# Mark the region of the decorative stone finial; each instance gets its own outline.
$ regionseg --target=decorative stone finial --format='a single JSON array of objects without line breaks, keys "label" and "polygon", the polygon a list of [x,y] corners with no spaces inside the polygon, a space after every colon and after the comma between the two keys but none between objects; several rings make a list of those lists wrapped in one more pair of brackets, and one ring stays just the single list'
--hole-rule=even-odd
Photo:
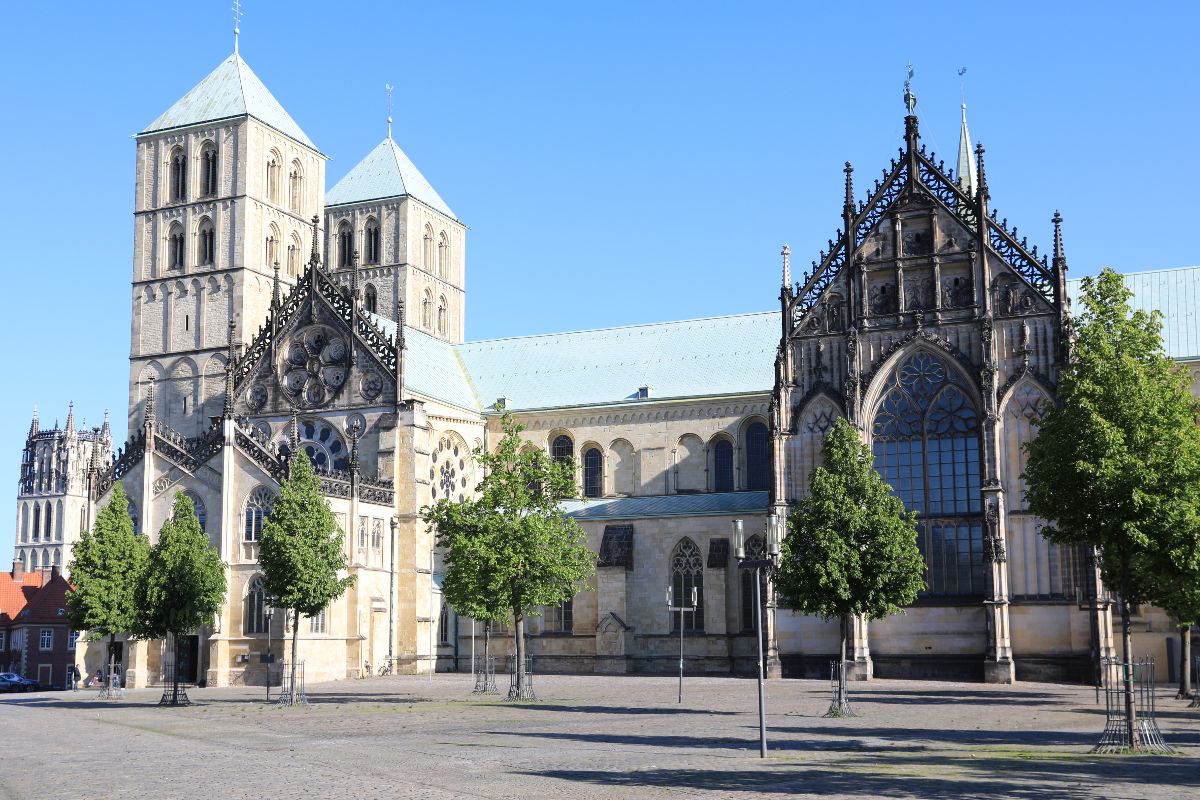
[{"label": "decorative stone finial", "polygon": [[316,266],[320,264],[320,260],[318,248],[318,233],[319,217],[315,214],[311,217],[312,233],[312,241],[309,265]]},{"label": "decorative stone finial", "polygon": [[223,413],[224,418],[232,418],[234,414],[234,374],[236,358],[234,341],[236,328],[236,322],[231,320],[228,328],[227,351],[227,360],[225,368],[225,395]]},{"label": "decorative stone finial", "polygon": [[299,434],[298,415],[294,409],[290,419],[289,428],[289,438],[291,449],[293,453],[299,452],[299,443],[300,439]]},{"label": "decorative stone finial", "polygon": [[782,259],[782,285],[785,289],[791,287],[790,258],[790,247],[785,243],[782,247],[781,253]]},{"label": "decorative stone finial", "polygon": [[272,310],[277,309],[281,303],[280,280],[279,281],[280,264],[276,258],[273,265],[274,272],[273,277]]},{"label": "decorative stone finial", "polygon": [[39,422],[38,407],[34,404],[30,430],[28,435],[31,437],[35,436],[39,431]]},{"label": "decorative stone finial", "polygon": [[105,440],[109,440],[111,437],[111,431],[109,421],[109,410],[105,408],[103,418],[103,424],[99,431],[99,435]]},{"label": "decorative stone finial", "polygon": [[144,410],[144,425],[151,425],[155,420],[155,387],[156,379],[152,374],[148,380],[148,384]]},{"label": "decorative stone finial", "polygon": [[982,141],[976,144],[975,152],[976,154],[976,168],[978,184],[978,194],[982,196],[985,200],[990,198],[987,185],[984,156],[985,150]]},{"label": "decorative stone finial", "polygon": [[844,166],[845,180],[845,193],[844,204],[847,209],[853,211],[854,203],[853,181],[852,177],[853,173],[853,168],[851,162],[846,161]]},{"label": "decorative stone finial", "polygon": [[1057,209],[1052,217],[1053,229],[1053,256],[1056,267],[1060,262],[1065,264],[1065,257],[1062,239],[1061,229],[1062,217]]}]

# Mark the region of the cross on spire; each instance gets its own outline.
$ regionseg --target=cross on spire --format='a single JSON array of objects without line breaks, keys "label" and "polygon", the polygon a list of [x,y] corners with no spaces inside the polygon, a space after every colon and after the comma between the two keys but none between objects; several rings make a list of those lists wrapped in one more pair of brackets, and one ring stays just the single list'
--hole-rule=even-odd
[{"label": "cross on spire", "polygon": [[392,115],[393,103],[392,99],[393,91],[393,86],[389,83],[385,83],[385,90],[387,97],[387,107],[388,111],[387,116],[387,135],[388,139],[392,139],[392,125],[393,119]]},{"label": "cross on spire", "polygon": [[234,53],[238,54],[238,49],[240,29],[240,20],[243,14],[240,0],[235,0],[232,8],[234,19]]}]

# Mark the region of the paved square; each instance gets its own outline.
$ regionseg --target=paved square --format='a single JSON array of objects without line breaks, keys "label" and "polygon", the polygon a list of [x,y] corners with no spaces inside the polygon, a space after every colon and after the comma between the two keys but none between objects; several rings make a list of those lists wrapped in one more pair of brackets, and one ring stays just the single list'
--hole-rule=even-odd
[{"label": "paved square", "polygon": [[827,720],[828,685],[814,680],[768,682],[769,760],[757,759],[756,687],[751,679],[687,677],[683,705],[676,703],[676,681],[668,677],[536,676],[539,702],[514,706],[496,698],[472,698],[466,675],[438,675],[433,681],[410,676],[329,683],[312,687],[310,708],[285,709],[264,703],[262,688],[191,689],[195,707],[158,708],[158,690],[130,691],[123,702],[100,702],[93,691],[0,696],[4,756],[0,763],[0,797],[27,800],[50,798],[417,798],[714,798],[778,796],[945,798],[1200,798],[1200,710],[1186,708],[1167,686],[1160,689],[1160,726],[1183,756],[1122,758],[1088,756],[1104,724],[1103,710],[1089,688],[1029,683],[1008,686],[883,680],[850,686],[858,718]]}]

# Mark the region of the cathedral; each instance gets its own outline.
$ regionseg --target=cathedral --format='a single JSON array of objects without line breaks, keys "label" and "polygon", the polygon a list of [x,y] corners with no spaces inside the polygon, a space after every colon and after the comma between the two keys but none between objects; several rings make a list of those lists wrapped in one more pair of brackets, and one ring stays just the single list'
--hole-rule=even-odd
[{"label": "cathedral", "polygon": [[[1086,680],[1097,657],[1113,652],[1112,605],[1088,552],[1047,543],[1023,503],[1022,448],[1053,391],[1064,357],[1071,291],[1058,213],[1048,226],[1049,252],[1043,255],[993,210],[982,147],[971,148],[964,109],[957,164],[950,168],[925,149],[910,94],[899,154],[871,186],[856,188],[850,163],[830,245],[795,282],[784,246],[778,311],[474,342],[465,341],[466,226],[389,134],[328,191],[324,156],[236,51],[137,135],[127,442],[114,448],[106,416],[103,426],[43,430],[35,413],[21,465],[15,560],[26,570],[66,568],[76,539],[121,483],[137,530],[154,541],[177,493],[186,493],[226,567],[228,595],[217,620],[178,643],[123,641],[117,654],[130,687],[157,683],[173,668],[190,681],[217,686],[277,681],[282,640],[297,625],[308,680],[342,679],[391,661],[400,672],[467,670],[483,649],[484,627],[442,602],[439,554],[420,510],[438,499],[470,496],[480,477],[472,452],[495,445],[503,413],[515,414],[528,445],[576,462],[581,497],[563,506],[583,527],[599,560],[593,583],[530,622],[535,671],[664,672],[676,669],[681,636],[689,670],[717,674],[753,671],[760,625],[772,675],[824,676],[837,646],[837,625],[774,605],[755,606],[753,576],[739,569],[730,543],[735,520],[746,526],[750,553],[763,551],[767,527],[804,494],[826,431],[839,416],[856,425],[873,449],[878,470],[918,517],[927,588],[905,614],[853,626],[854,675],[945,677],[1005,683],[1021,679]],[[297,447],[310,457],[341,530],[354,587],[316,617],[291,620],[270,608],[257,558],[262,527]],[[1190,270],[1131,275],[1139,302],[1158,302],[1173,280],[1195,283]],[[1163,658],[1171,630],[1164,615],[1139,610],[1139,646]],[[693,611],[671,613],[664,599],[670,586],[676,598],[698,597]],[[82,656],[90,673],[108,657],[95,643]],[[493,654],[510,648],[501,625],[491,627]],[[1198,355],[1168,341],[1172,354],[1186,361]]]}]

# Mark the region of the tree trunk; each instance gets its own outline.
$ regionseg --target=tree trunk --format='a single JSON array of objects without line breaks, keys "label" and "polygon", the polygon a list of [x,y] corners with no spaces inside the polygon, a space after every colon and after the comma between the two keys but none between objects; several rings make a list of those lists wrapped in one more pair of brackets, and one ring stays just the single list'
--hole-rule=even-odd
[{"label": "tree trunk", "polygon": [[178,705],[180,664],[179,658],[180,654],[179,635],[172,635],[173,641],[173,665],[172,688],[172,705]]},{"label": "tree trunk", "polygon": [[115,633],[110,633],[109,646],[109,667],[108,672],[101,687],[111,689],[112,676],[115,669]]},{"label": "tree trunk", "polygon": [[491,620],[485,620],[484,636],[483,667],[486,676],[488,665],[490,638],[491,624]]},{"label": "tree trunk", "polygon": [[516,660],[516,699],[523,699],[525,692],[525,651],[524,614],[517,611],[514,615],[514,629]]},{"label": "tree trunk", "polygon": [[851,623],[849,614],[844,614],[841,619],[840,652],[838,697],[838,704],[840,708],[844,708],[847,702],[846,667],[846,663],[850,629]]},{"label": "tree trunk", "polygon": [[289,690],[292,706],[297,704],[296,686],[297,682],[297,672],[298,666],[296,661],[298,650],[299,613],[298,609],[293,609],[293,633],[291,647],[291,673]]},{"label": "tree trunk", "polygon": [[1130,749],[1135,752],[1140,750],[1140,743],[1137,738],[1136,715],[1133,691],[1133,666],[1130,624],[1130,613],[1128,601],[1122,596],[1122,608],[1121,615],[1122,619],[1124,656],[1123,661],[1123,686],[1126,715],[1126,730]]},{"label": "tree trunk", "polygon": [[1180,626],[1181,641],[1180,656],[1180,678],[1179,689],[1177,699],[1191,699],[1191,671],[1190,667],[1191,657],[1191,623]]}]

